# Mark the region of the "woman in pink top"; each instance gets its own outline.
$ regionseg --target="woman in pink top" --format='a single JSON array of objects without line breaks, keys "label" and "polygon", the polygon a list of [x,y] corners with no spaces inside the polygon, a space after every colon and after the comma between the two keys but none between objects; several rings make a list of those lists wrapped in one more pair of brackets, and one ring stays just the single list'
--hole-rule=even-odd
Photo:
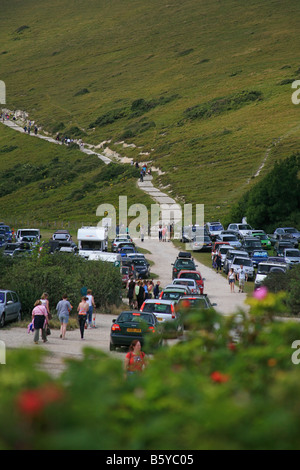
[{"label": "woman in pink top", "polygon": [[41,300],[37,300],[34,305],[34,308],[32,312],[32,320],[34,327],[34,343],[38,345],[39,335],[40,328],[42,331],[42,338],[45,343],[47,340],[46,332],[46,328],[48,323],[48,314],[47,309],[44,304],[42,306]]}]

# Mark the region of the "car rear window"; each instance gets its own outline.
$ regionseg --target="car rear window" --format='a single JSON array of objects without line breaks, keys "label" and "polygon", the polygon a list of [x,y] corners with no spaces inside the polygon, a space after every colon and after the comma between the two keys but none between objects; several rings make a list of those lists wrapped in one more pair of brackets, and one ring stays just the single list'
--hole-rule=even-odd
[{"label": "car rear window", "polygon": [[147,312],[162,313],[170,314],[172,313],[171,306],[172,305],[160,303],[147,303],[144,305],[143,312]]},{"label": "car rear window", "polygon": [[144,321],[148,323],[152,323],[152,319],[153,319],[152,315],[148,315],[150,314],[139,312],[141,313],[122,312],[124,313],[121,313],[118,319],[118,322],[129,322]]},{"label": "car rear window", "polygon": [[181,273],[179,277],[179,279],[185,278],[183,279],[187,279],[186,278],[197,280],[200,280],[201,278],[201,276],[197,273]]},{"label": "car rear window", "polygon": [[179,308],[183,306],[187,306],[201,308],[207,308],[207,303],[205,299],[203,298],[199,299],[185,299],[181,302],[180,300],[180,303],[178,305]]}]

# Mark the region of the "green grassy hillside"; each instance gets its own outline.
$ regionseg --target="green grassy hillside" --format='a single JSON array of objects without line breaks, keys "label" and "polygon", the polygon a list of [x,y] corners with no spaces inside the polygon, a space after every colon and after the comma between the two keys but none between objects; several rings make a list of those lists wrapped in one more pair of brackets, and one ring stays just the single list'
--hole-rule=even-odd
[{"label": "green grassy hillside", "polygon": [[[109,139],[113,148],[124,155],[140,160],[146,159],[140,152],[149,152],[148,158],[165,173],[158,178],[163,185],[171,185],[173,196],[178,195],[183,202],[204,203],[206,219],[224,217],[241,195],[272,168],[275,160],[287,157],[299,148],[299,108],[291,102],[291,82],[300,77],[300,65],[298,57],[298,22],[300,7],[299,0],[291,0],[288,4],[282,0],[191,0],[170,2],[133,0],[129,2],[122,0],[75,0],[71,3],[64,0],[44,0],[39,7],[35,1],[1,0],[2,24],[0,34],[1,79],[7,84],[7,108],[25,110],[46,130],[56,132],[58,123],[64,133],[76,126],[81,129],[84,141],[96,144]],[[135,143],[136,148],[125,148],[117,142]],[[258,177],[254,177],[263,162],[263,167]]]},{"label": "green grassy hillside", "polygon": [[85,224],[94,224],[100,221],[100,217],[96,215],[97,206],[104,203],[113,204],[118,214],[118,201],[119,195],[128,197],[128,207],[138,201],[148,207],[154,202],[137,187],[138,171],[132,166],[112,163],[106,166],[96,155],[88,155],[64,145],[56,145],[15,131],[0,125],[0,157],[1,161],[0,176],[0,207],[1,219],[9,223],[16,228],[23,225],[31,225],[35,222],[44,227],[50,226],[60,228],[63,221],[66,227],[71,221],[71,228]]}]

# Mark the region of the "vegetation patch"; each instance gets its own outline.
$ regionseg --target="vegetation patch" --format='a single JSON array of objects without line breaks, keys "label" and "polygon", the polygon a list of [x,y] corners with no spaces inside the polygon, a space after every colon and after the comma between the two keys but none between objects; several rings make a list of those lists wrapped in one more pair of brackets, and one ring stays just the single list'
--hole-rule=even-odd
[{"label": "vegetation patch", "polygon": [[262,92],[258,91],[243,91],[226,97],[214,99],[203,104],[194,106],[185,110],[184,114],[186,118],[191,120],[200,119],[205,119],[219,115],[229,111],[237,110],[244,106],[256,101],[260,101],[264,98]]}]

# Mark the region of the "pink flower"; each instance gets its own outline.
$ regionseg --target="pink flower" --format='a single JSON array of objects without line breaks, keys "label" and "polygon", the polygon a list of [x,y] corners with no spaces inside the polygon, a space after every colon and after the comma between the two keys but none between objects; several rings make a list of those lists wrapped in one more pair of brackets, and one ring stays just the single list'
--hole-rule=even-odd
[{"label": "pink flower", "polygon": [[254,291],[253,296],[255,298],[258,300],[264,300],[268,293],[268,289],[264,286],[262,286]]}]

